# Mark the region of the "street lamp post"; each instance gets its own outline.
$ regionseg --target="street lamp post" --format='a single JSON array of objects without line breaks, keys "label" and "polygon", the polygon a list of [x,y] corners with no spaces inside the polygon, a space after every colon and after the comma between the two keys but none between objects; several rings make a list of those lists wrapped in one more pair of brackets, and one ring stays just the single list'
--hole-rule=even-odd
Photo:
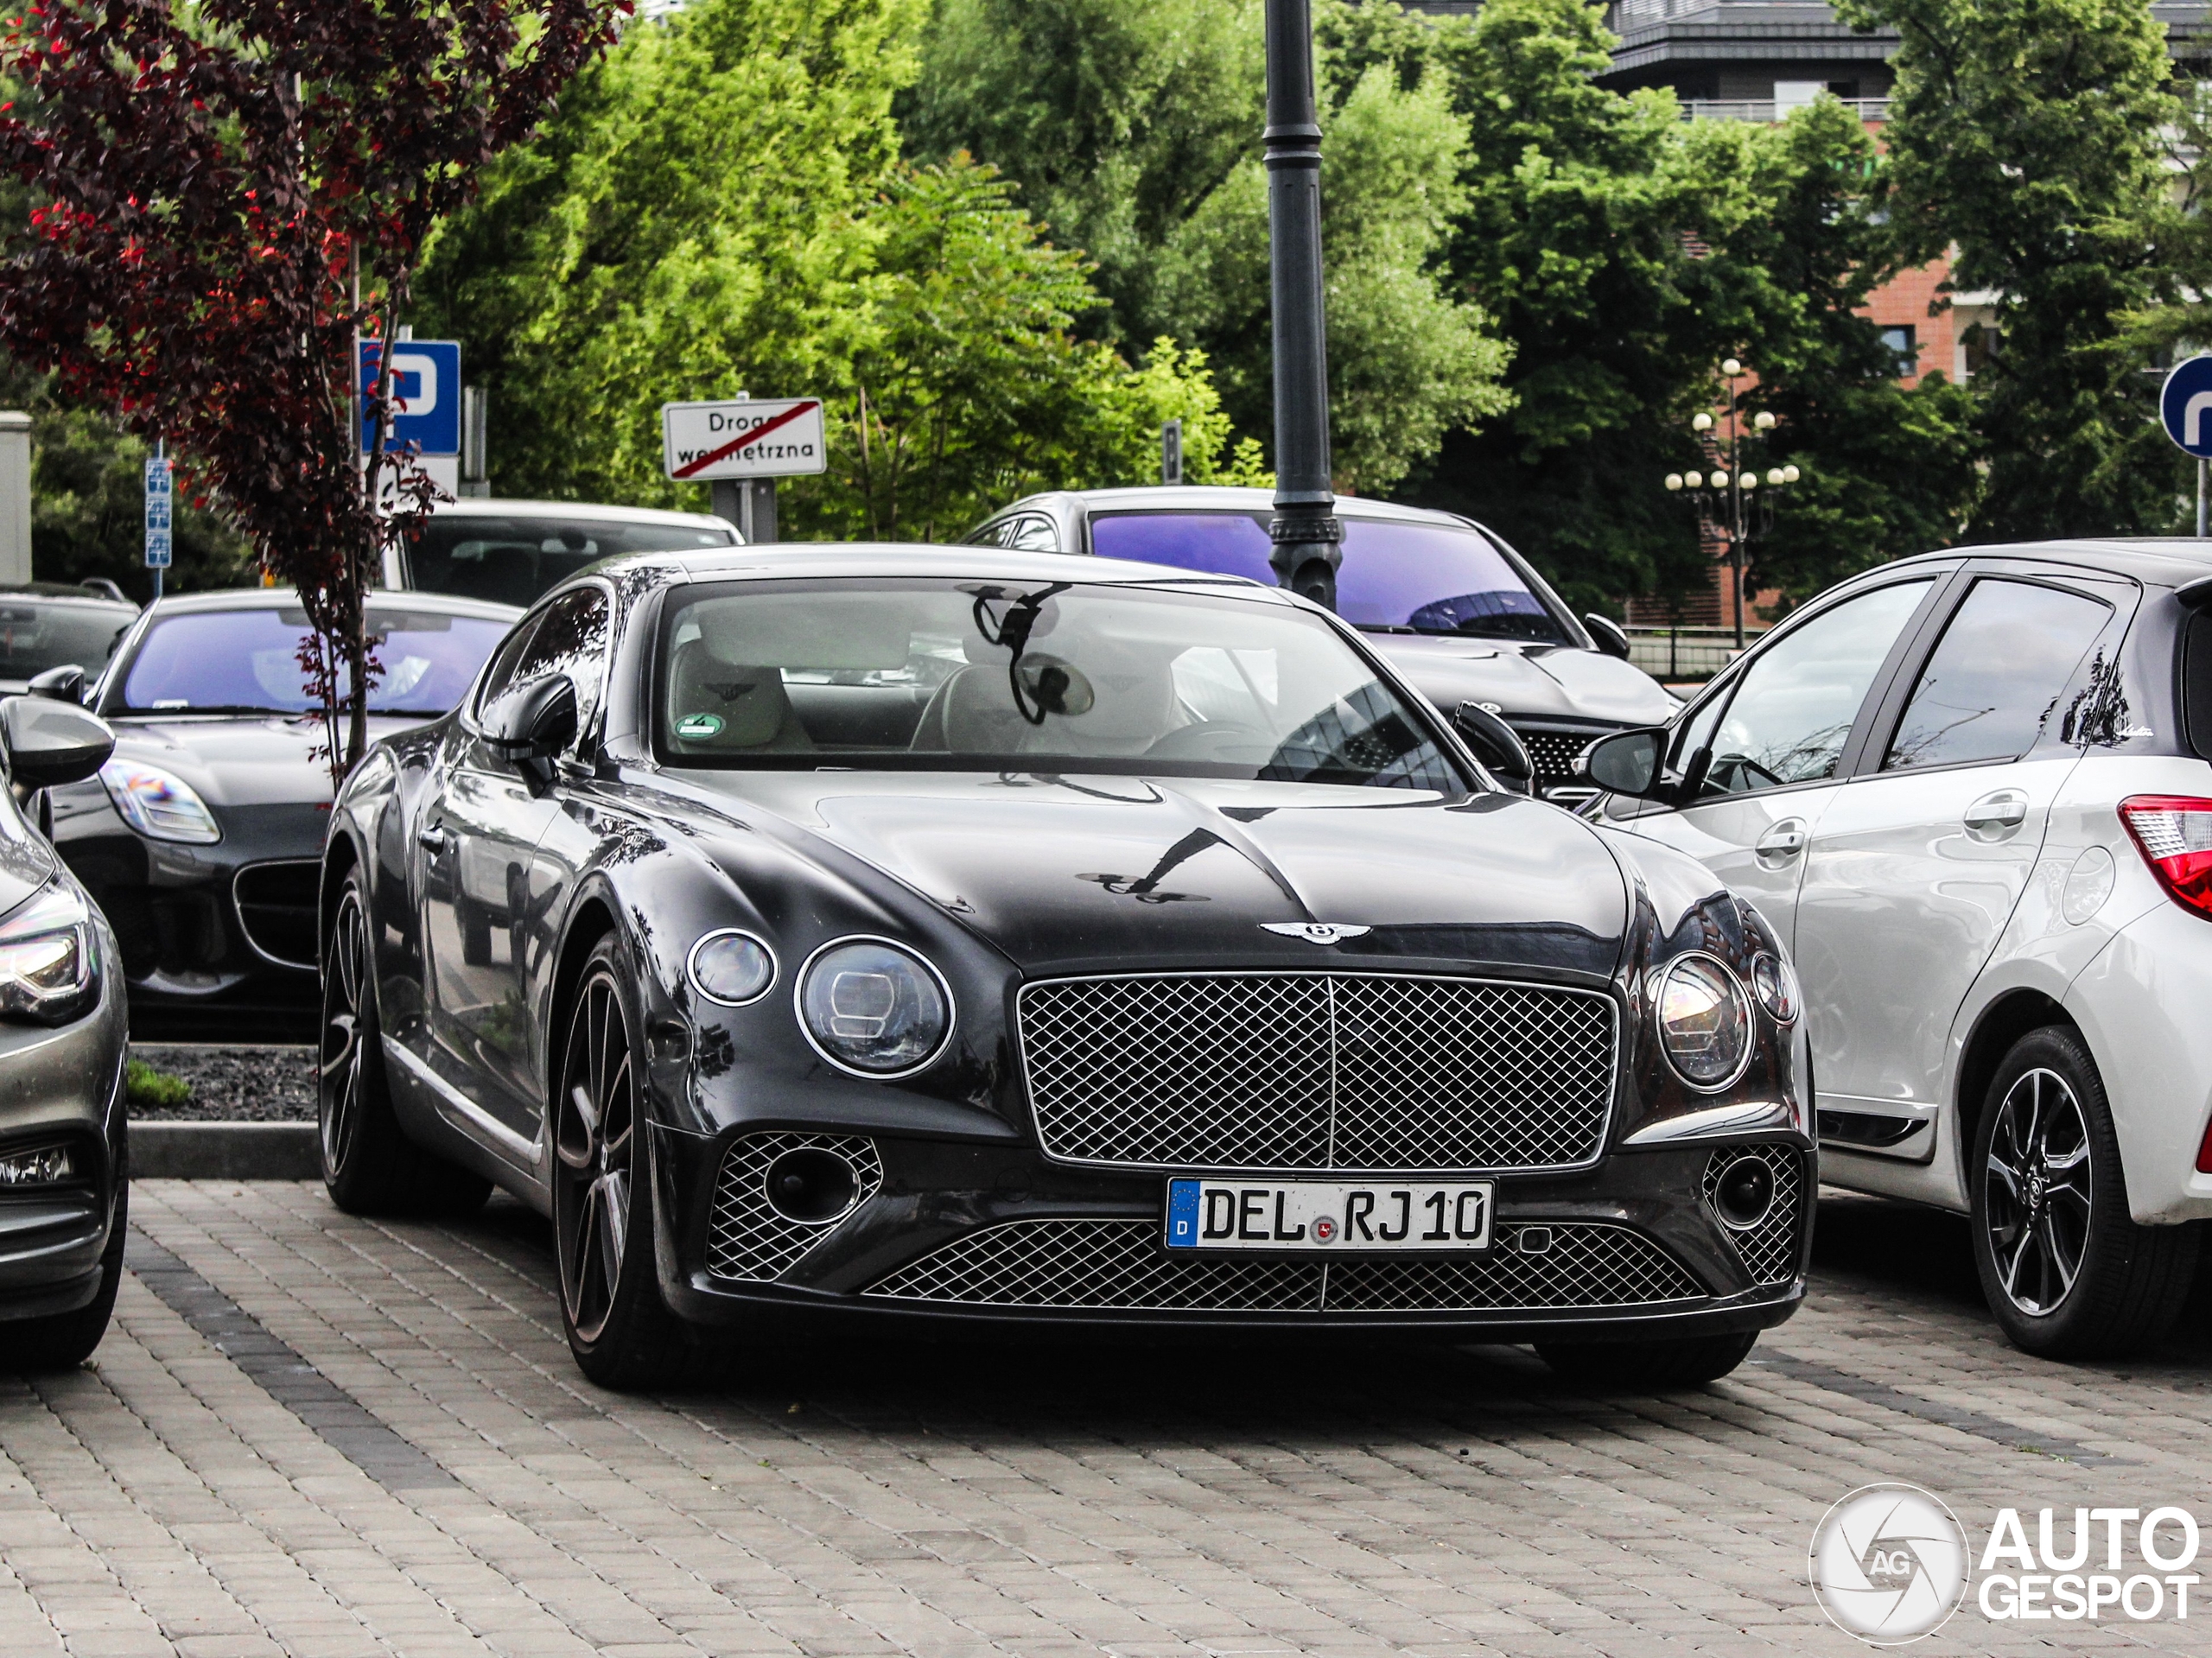
[{"label": "street lamp post", "polygon": [[1341,561],[1342,525],[1334,513],[1331,470],[1320,222],[1320,138],[1315,105],[1309,0],[1266,0],[1267,123],[1262,138],[1268,179],[1276,486],[1269,557],[1281,585],[1334,608],[1336,571]]},{"label": "street lamp post", "polygon": [[[1746,642],[1744,616],[1745,550],[1749,543],[1772,530],[1773,490],[1798,481],[1802,473],[1795,464],[1766,468],[1763,478],[1768,492],[1760,493],[1761,473],[1744,461],[1742,422],[1739,417],[1740,387],[1747,373],[1740,361],[1731,357],[1720,365],[1720,375],[1727,388],[1720,431],[1711,411],[1701,411],[1692,419],[1692,429],[1714,463],[1711,473],[1668,473],[1663,482],[1669,492],[1687,492],[1697,507],[1701,535],[1726,539],[1729,550],[1735,648],[1740,652]],[[1773,430],[1777,421],[1770,412],[1760,411],[1751,422],[1761,436]]]}]

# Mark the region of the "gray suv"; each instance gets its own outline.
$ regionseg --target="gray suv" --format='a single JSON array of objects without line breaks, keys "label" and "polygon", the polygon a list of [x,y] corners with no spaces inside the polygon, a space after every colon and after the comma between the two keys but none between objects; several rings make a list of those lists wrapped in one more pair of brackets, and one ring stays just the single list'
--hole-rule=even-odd
[{"label": "gray suv", "polygon": [[[1363,631],[1413,685],[1447,714],[1469,702],[1503,717],[1529,753],[1537,793],[1567,804],[1588,798],[1595,791],[1572,775],[1572,761],[1589,742],[1622,728],[1667,721],[1677,701],[1627,659],[1628,642],[1618,626],[1601,617],[1578,618],[1518,553],[1484,526],[1452,514],[1349,497],[1336,503],[1344,530],[1336,609]],[[1269,560],[1272,494],[1261,489],[1185,486],[1057,492],[1027,497],[1001,510],[963,539],[970,544],[1103,556],[1278,583]]]}]

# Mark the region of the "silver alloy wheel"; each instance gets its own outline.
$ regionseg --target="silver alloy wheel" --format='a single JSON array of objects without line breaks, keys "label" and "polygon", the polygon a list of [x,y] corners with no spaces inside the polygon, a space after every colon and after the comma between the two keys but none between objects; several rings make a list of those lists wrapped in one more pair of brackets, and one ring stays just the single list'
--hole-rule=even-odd
[{"label": "silver alloy wheel", "polygon": [[345,1168],[357,1139],[361,1113],[365,1058],[360,1013],[367,983],[366,932],[359,897],[349,887],[342,901],[334,928],[326,976],[325,1007],[319,1067],[319,1129],[326,1170],[334,1177]]},{"label": "silver alloy wheel", "polygon": [[603,968],[592,975],[579,995],[562,1073],[563,1083],[556,1139],[556,1207],[562,1287],[569,1324],[581,1341],[592,1343],[604,1332],[619,1292],[629,1228],[635,1115],[635,1080],[621,996],[613,975]]},{"label": "silver alloy wheel", "polygon": [[1984,1173],[1987,1240],[1999,1283],[2014,1306],[2033,1316],[2049,1315],[2063,1303],[2079,1275],[2088,1243],[2093,1209],[2091,1155],[2085,1113],[2067,1080],[2055,1070],[2038,1067],[2019,1076],[1999,1106]]}]

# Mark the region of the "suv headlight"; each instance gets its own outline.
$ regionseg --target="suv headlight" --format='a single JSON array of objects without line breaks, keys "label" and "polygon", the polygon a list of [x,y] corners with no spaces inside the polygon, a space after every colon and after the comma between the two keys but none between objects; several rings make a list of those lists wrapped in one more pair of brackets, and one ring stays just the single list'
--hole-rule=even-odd
[{"label": "suv headlight", "polygon": [[1661,972],[1655,996],[1655,1013],[1662,1046],[1671,1067],[1690,1086],[1707,1091],[1725,1087],[1739,1075],[1749,1057],[1751,1029],[1751,1011],[1745,993],[1733,973],[1717,958],[1695,952],[1677,959]]},{"label": "suv headlight", "polygon": [[99,776],[118,814],[136,831],[153,840],[211,845],[221,839],[221,830],[206,804],[188,785],[164,770],[132,761],[113,758],[101,767]]},{"label": "suv headlight", "polygon": [[823,1058],[842,1069],[872,1077],[894,1077],[918,1070],[940,1049],[952,1026],[952,999],[940,975],[919,956],[889,941],[863,937],[836,941],[815,952],[801,974],[796,1000],[801,1026]]},{"label": "suv headlight", "polygon": [[51,1024],[61,1024],[85,1013],[98,1000],[99,964],[88,905],[71,886],[56,881],[47,885],[0,920],[0,1015]]}]

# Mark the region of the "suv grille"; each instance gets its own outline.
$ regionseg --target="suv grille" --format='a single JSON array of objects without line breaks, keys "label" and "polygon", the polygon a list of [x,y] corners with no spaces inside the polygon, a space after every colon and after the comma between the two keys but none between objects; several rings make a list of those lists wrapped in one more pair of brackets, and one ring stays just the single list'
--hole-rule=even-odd
[{"label": "suv grille", "polygon": [[1580,733],[1516,727],[1516,733],[1528,752],[1541,783],[1565,782],[1572,780],[1573,762],[1602,732]]},{"label": "suv grille", "polygon": [[1042,982],[1024,986],[1017,1002],[1018,1026],[1041,1140],[1047,1154],[1065,1161],[1154,1168],[1500,1171],[1586,1166],[1601,1154],[1613,1087],[1617,1031],[1615,1002],[1603,993],[1482,981],[1322,972],[1154,976]]},{"label": "suv grille", "polygon": [[1122,1220],[1049,1220],[1001,1223],[967,1234],[880,1280],[864,1293],[869,1297],[1012,1308],[1255,1312],[1510,1312],[1643,1305],[1701,1299],[1705,1293],[1683,1267],[1654,1241],[1621,1226],[1576,1222],[1501,1228],[1497,1247],[1484,1256],[1436,1261],[1317,1261],[1171,1254],[1160,1245],[1159,1222]]}]

